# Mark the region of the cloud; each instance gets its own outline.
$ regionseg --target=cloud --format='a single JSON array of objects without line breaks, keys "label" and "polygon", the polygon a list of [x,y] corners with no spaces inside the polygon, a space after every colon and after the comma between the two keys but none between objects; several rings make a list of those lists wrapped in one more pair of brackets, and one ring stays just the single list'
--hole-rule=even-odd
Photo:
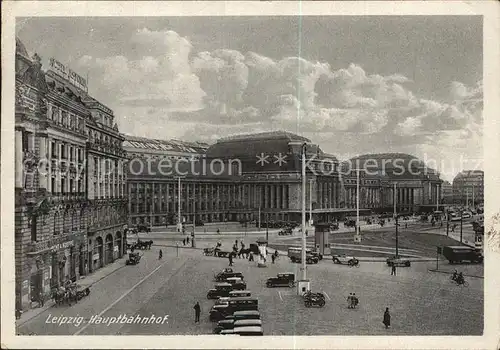
[{"label": "cloud", "polygon": [[80,66],[87,68],[93,77],[98,77],[98,96],[109,96],[117,102],[115,113],[126,120],[122,128],[128,132],[154,137],[212,141],[231,134],[275,130],[285,130],[317,137],[331,153],[352,151],[363,152],[405,152],[421,156],[430,153],[441,159],[456,159],[460,153],[470,158],[481,154],[483,92],[481,80],[472,86],[456,81],[450,83],[448,99],[436,100],[413,93],[411,80],[396,71],[389,75],[372,74],[355,62],[334,71],[328,63],[309,60],[303,57],[271,58],[256,52],[242,52],[226,48],[209,51],[196,51],[189,39],[169,30],[156,31],[145,28],[137,31],[130,37],[130,43],[141,56],[83,57],[79,60]]},{"label": "cloud", "polygon": [[181,37],[173,31],[151,31],[147,29],[140,29],[131,37],[131,42],[138,45],[155,48],[144,51],[150,53],[134,61],[124,56],[117,56],[101,58],[85,55],[79,61],[79,65],[91,71],[93,76],[99,77],[99,83],[108,95],[114,94],[120,103],[133,107],[140,106],[149,106],[164,107],[165,111],[183,108],[187,110],[202,108],[202,98],[206,95],[201,88],[198,76],[192,72],[189,60],[191,45],[187,39]]}]

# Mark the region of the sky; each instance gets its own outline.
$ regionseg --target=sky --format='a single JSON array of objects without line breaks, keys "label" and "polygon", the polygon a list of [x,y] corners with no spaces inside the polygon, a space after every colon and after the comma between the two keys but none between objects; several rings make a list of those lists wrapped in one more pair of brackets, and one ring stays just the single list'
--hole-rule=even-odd
[{"label": "sky", "polygon": [[400,152],[415,155],[441,172],[442,178],[451,181],[460,170],[480,168],[483,160],[482,21],[481,16],[320,16],[260,17],[71,17],[17,18],[16,33],[30,53],[39,53],[45,65],[52,56],[88,80],[89,94],[112,109],[121,132],[150,138],[213,142],[222,137],[243,133],[284,130],[308,137],[325,151],[343,159],[366,153]]}]

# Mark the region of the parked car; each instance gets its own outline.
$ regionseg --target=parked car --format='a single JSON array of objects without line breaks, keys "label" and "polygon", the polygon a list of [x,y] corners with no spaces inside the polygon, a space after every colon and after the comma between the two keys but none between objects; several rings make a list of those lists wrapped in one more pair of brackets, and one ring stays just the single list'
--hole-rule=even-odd
[{"label": "parked car", "polygon": [[295,284],[295,277],[294,273],[280,273],[275,277],[267,278],[266,285],[268,288],[273,287],[288,287],[292,288]]},{"label": "parked car", "polygon": [[227,268],[215,275],[214,276],[215,281],[216,281],[220,282],[226,280],[227,278],[234,277],[238,277],[244,280],[244,277],[242,273],[240,272],[233,271],[231,268]]},{"label": "parked car", "polygon": [[247,286],[247,284],[239,277],[230,277],[228,278],[224,281],[232,285],[234,291],[235,290],[242,290],[240,291],[246,290]]},{"label": "parked car", "polygon": [[409,259],[393,256],[394,257],[387,258],[386,262],[388,266],[405,267],[410,267],[411,265],[411,263]]},{"label": "parked car", "polygon": [[444,246],[442,252],[442,253],[449,262],[450,264],[457,263],[461,263],[465,261],[468,261],[472,263],[483,263],[483,256],[480,251],[479,251],[474,248],[467,246]]},{"label": "parked car", "polygon": [[260,312],[257,310],[247,310],[245,311],[236,311],[232,314],[225,317],[225,319],[230,320],[235,320],[254,319],[260,319]]},{"label": "parked car", "polygon": [[359,263],[359,260],[352,256],[348,256],[344,254],[337,255],[333,255],[332,253],[332,259],[335,264],[342,264],[355,265]]},{"label": "parked car", "polygon": [[234,312],[251,310],[258,311],[258,299],[252,297],[248,298],[231,298],[230,299],[227,305],[214,305],[210,311],[210,315],[209,317],[211,321],[216,321],[224,319],[225,317],[234,313]]},{"label": "parked car", "polygon": [[236,321],[232,319],[223,319],[217,323],[217,326],[215,327],[213,332],[216,334],[220,334],[221,331],[227,329],[233,329],[241,327],[245,327],[256,326],[261,327],[263,322],[259,319],[246,319],[236,320]]},{"label": "parked car", "polygon": [[230,292],[233,290],[233,286],[229,283],[220,283],[215,285],[215,288],[211,289],[207,292],[207,299],[217,299],[220,297],[228,297]]}]

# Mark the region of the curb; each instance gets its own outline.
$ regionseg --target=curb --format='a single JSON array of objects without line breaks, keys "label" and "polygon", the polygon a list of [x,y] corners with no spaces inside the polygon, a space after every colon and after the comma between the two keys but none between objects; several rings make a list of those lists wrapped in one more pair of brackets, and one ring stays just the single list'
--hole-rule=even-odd
[{"label": "curb", "polygon": [[[44,303],[44,307],[40,308],[36,308],[40,310],[31,317],[18,323],[19,322],[15,322],[15,327],[20,327],[28,322],[38,316],[45,311],[51,308],[55,305],[55,303],[52,298],[47,301],[49,302]],[[91,287],[105,278],[108,277],[116,272],[122,268],[126,266],[127,265],[122,265],[108,274],[105,275],[88,285],[85,286],[90,287]],[[17,320],[15,321],[19,321],[21,320]],[[83,279],[80,280],[84,280],[84,277]],[[121,257],[120,260],[122,259]]]},{"label": "curb", "polygon": [[[454,273],[450,272],[441,270],[432,269],[428,269],[428,271],[432,272],[436,272],[446,274],[452,275]],[[468,275],[464,274],[464,276],[473,278],[484,279],[484,276],[470,275]]]}]

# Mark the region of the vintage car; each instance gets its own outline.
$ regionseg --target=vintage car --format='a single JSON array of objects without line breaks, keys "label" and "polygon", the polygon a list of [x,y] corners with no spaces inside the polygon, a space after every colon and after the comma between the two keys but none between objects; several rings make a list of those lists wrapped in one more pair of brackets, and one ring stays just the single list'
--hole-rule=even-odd
[{"label": "vintage car", "polygon": [[262,321],[259,319],[247,319],[237,320],[235,321],[231,319],[223,319],[217,323],[217,326],[215,327],[213,332],[216,334],[220,334],[222,330],[232,329],[242,327],[251,327],[253,326],[262,327]]},{"label": "vintage car", "polygon": [[356,265],[359,263],[359,260],[352,256],[348,256],[344,254],[339,254],[341,255],[332,255],[332,259],[335,264],[339,264]]},{"label": "vintage car", "polygon": [[244,280],[244,277],[242,273],[240,272],[236,272],[229,268],[227,269],[222,270],[224,271],[217,273],[219,274],[214,275],[214,280],[220,282],[232,277],[238,277],[242,280]]},{"label": "vintage car", "polygon": [[[296,263],[301,263],[302,259],[302,248],[298,247],[289,247],[288,250],[288,258],[289,256],[291,262]],[[320,261],[319,255],[318,253],[314,254],[313,253],[311,249],[306,249],[306,263],[309,264],[316,264]]]},{"label": "vintage car", "polygon": [[229,295],[230,298],[241,297],[251,297],[252,295],[251,291],[247,290],[234,290],[230,292]]},{"label": "vintage car", "polygon": [[211,289],[207,292],[207,299],[217,299],[220,297],[228,297],[230,292],[233,290],[233,286],[229,283],[219,283],[215,285],[215,288]]},{"label": "vintage car", "polygon": [[260,312],[257,310],[248,310],[244,311],[236,311],[232,314],[225,317],[226,320],[236,320],[255,319],[260,319]]},{"label": "vintage car", "polygon": [[229,298],[231,297],[220,297],[216,300],[214,305],[219,305],[228,304]]},{"label": "vintage car", "polygon": [[275,277],[267,278],[266,285],[268,288],[273,287],[288,287],[292,288],[295,284],[295,277],[294,273],[280,273]]},{"label": "vintage car", "polygon": [[136,253],[132,253],[132,252],[128,254],[130,255],[126,261],[126,265],[134,265],[138,264],[141,258],[141,256],[138,252]]},{"label": "vintage car", "polygon": [[210,321],[218,321],[223,319],[227,316],[239,311],[258,310],[258,298],[246,297],[248,298],[230,298],[230,299],[227,305],[214,305],[210,311]]},{"label": "vintage car", "polygon": [[230,278],[226,278],[225,282],[229,283],[233,286],[233,290],[246,290],[247,285],[246,284],[240,277],[228,277]]},{"label": "vintage car", "polygon": [[388,258],[387,257],[386,262],[388,266],[407,267],[410,267],[411,263],[409,259],[393,256],[393,257]]},{"label": "vintage car", "polygon": [[220,334],[221,332],[222,331],[228,329],[233,329],[234,327],[234,320],[232,319],[223,319],[219,321],[218,321],[217,325],[214,327],[213,332],[215,334]]}]

